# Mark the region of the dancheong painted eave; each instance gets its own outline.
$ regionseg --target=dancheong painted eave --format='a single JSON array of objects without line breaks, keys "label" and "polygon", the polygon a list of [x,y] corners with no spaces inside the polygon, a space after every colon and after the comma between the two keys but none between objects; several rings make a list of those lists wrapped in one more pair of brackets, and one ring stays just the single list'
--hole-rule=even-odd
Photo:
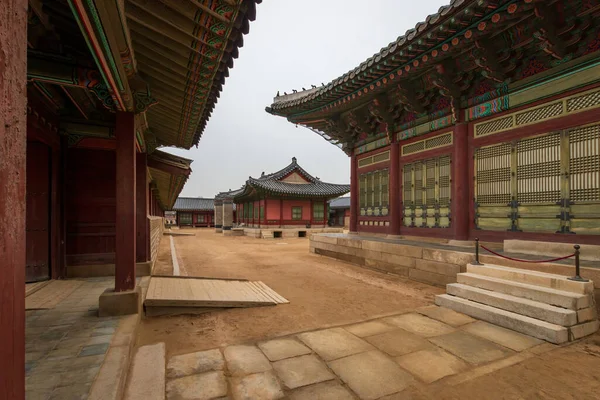
[{"label": "dancheong painted eave", "polygon": [[295,156],[289,165],[279,171],[269,174],[263,174],[258,178],[249,177],[243,188],[236,191],[233,197],[235,202],[240,202],[244,199],[258,192],[284,197],[288,196],[293,197],[308,197],[313,198],[317,197],[328,198],[338,197],[347,193],[350,191],[350,185],[344,184],[336,184],[323,182],[310,174],[299,165]]},{"label": "dancheong painted eave", "polygon": [[455,0],[450,3],[357,67],[326,85],[295,93],[276,96],[266,111],[274,115],[286,117],[289,121],[309,128],[350,153],[365,144],[377,142],[375,148],[398,139],[403,140],[464,121],[488,116],[490,111],[504,111],[525,103],[508,102],[508,96],[535,86],[556,76],[568,74],[597,61],[600,33],[596,22],[600,16],[599,1],[533,0]]}]

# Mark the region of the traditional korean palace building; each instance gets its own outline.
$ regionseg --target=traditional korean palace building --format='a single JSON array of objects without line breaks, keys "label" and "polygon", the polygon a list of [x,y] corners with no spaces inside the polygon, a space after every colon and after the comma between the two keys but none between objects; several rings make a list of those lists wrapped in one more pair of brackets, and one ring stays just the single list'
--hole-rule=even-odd
[{"label": "traditional korean palace building", "polygon": [[215,222],[214,213],[214,199],[208,198],[178,197],[173,208],[176,213],[176,225],[180,226],[197,227],[207,227],[214,226]]},{"label": "traditional korean palace building", "polygon": [[347,229],[349,228],[350,210],[350,196],[340,197],[341,198],[332,199],[329,203],[329,222],[330,226],[341,226]]},{"label": "traditional korean palace building", "polygon": [[310,129],[345,151],[351,159],[351,190],[350,231],[368,234],[425,236],[459,240],[479,238],[488,241],[519,239],[592,244],[600,241],[600,94],[600,2],[596,0],[453,0],[357,67],[326,85],[289,95],[277,96],[267,111]]},{"label": "traditional korean palace building", "polygon": [[[100,313],[138,311],[139,290],[136,286],[136,264],[146,270],[155,257],[163,223],[163,211],[171,208],[191,171],[191,161],[159,151],[158,146],[174,146],[188,149],[198,143],[247,32],[259,0],[165,0],[159,1],[3,0],[0,9],[0,163],[0,257],[2,264],[0,271],[0,399],[24,399],[24,312],[25,282],[63,278],[70,275],[73,269],[85,273],[86,266],[111,264],[116,273],[114,292],[100,296]],[[105,296],[112,296],[117,309],[110,309]]]},{"label": "traditional korean palace building", "polygon": [[[306,234],[307,230],[322,229],[327,227],[328,215],[327,204],[330,199],[348,193],[350,189],[350,185],[326,183],[311,175],[300,166],[294,156],[290,165],[278,171],[270,174],[263,173],[259,178],[249,177],[244,186],[240,189],[219,194],[216,198],[223,206],[224,217],[226,213],[225,207],[228,202],[234,203],[237,209],[236,223],[249,228],[256,228],[256,237],[266,237],[262,231],[267,232],[267,236],[273,237],[286,236],[289,232],[296,236]],[[231,222],[228,227],[223,223],[223,230],[231,229]],[[217,219],[219,211],[217,207]]]}]

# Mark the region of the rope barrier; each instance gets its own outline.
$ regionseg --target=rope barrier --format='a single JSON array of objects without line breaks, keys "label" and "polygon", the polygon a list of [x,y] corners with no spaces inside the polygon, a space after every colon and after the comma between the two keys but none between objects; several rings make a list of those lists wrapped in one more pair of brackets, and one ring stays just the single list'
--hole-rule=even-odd
[{"label": "rope barrier", "polygon": [[528,263],[546,263],[563,260],[566,259],[573,257],[577,254],[575,253],[567,256],[544,260],[527,260],[514,258],[503,255],[496,252],[482,245],[480,245],[483,249],[495,255],[509,260]]}]

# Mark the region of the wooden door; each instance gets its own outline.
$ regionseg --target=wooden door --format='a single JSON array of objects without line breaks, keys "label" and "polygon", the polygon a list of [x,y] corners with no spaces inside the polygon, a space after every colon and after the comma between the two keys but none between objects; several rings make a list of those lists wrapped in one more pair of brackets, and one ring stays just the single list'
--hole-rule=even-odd
[{"label": "wooden door", "polygon": [[47,146],[38,142],[27,142],[26,219],[26,282],[34,282],[50,279],[49,249],[50,237],[49,223],[50,219],[49,208],[50,196],[50,152]]}]

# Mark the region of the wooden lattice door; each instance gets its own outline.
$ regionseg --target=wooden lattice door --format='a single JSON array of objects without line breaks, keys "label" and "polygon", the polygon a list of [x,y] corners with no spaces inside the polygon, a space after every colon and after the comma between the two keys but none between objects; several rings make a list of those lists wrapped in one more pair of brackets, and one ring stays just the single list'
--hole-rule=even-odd
[{"label": "wooden lattice door", "polygon": [[50,155],[49,148],[42,143],[34,142],[28,142],[27,146],[26,197],[26,282],[34,282],[50,279],[49,245],[50,241],[49,230],[50,215],[49,211],[50,167]]}]

